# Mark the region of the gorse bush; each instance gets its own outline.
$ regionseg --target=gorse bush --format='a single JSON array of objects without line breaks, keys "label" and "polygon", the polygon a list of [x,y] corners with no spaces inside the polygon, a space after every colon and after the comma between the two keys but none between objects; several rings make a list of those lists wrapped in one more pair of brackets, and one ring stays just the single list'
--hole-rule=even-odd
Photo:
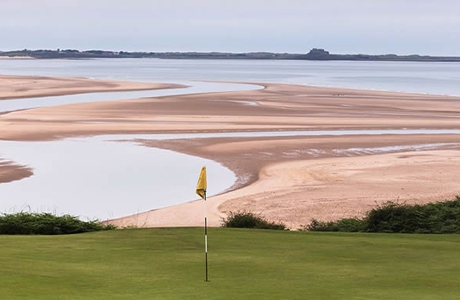
[{"label": "gorse bush", "polygon": [[419,205],[412,205],[388,202],[369,211],[364,218],[360,219],[359,218],[343,219],[331,222],[322,222],[314,219],[310,224],[304,227],[305,230],[316,231],[374,232],[389,233],[460,233],[460,198],[458,195],[455,200]]},{"label": "gorse bush", "polygon": [[398,204],[390,202],[385,204],[370,211],[366,218],[366,231],[371,232],[384,232],[415,233],[460,233],[460,198],[457,196],[455,200],[435,203],[430,203],[423,205],[416,205]]},{"label": "gorse bush", "polygon": [[58,216],[48,213],[29,213],[22,212],[18,213],[0,215],[0,234],[21,234],[25,235],[36,234],[48,235],[69,234],[115,229],[116,227],[112,225],[103,225],[96,221],[84,221],[80,220],[76,217],[68,215]]},{"label": "gorse bush", "polygon": [[359,232],[364,231],[364,223],[362,219],[352,218],[348,218],[346,219],[342,219],[337,221],[323,222],[313,219],[311,223],[303,228],[306,230],[311,231],[329,231],[340,232],[338,231],[347,232]]},{"label": "gorse bush", "polygon": [[267,229],[280,230],[285,230],[287,229],[285,225],[281,223],[270,222],[260,215],[255,214],[250,212],[230,212],[227,218],[222,220],[222,227],[243,228]]}]

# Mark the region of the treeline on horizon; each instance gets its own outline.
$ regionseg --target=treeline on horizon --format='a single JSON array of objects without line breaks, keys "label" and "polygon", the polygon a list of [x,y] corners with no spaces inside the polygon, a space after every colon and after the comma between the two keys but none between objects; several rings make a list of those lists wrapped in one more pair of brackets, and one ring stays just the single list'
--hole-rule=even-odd
[{"label": "treeline on horizon", "polygon": [[26,49],[11,51],[0,51],[0,56],[9,57],[29,57],[39,59],[56,59],[60,58],[69,59],[102,58],[147,58],[170,59],[250,59],[273,60],[306,60],[327,61],[334,60],[363,61],[422,61],[445,62],[460,62],[460,57],[435,56],[409,55],[386,54],[380,55],[354,54],[332,54],[323,49],[314,48],[305,54],[278,53],[266,52],[231,53],[229,52],[136,52],[118,51],[90,50],[82,51],[73,49],[39,50],[30,50]]}]

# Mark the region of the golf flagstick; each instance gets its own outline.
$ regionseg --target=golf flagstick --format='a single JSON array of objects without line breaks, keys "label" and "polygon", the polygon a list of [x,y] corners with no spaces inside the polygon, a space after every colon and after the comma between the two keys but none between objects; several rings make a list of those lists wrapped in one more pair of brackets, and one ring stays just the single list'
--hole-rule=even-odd
[{"label": "golf flagstick", "polygon": [[200,174],[196,188],[196,192],[204,201],[204,227],[205,249],[205,279],[207,283],[208,281],[208,249],[207,221],[207,212],[206,193],[207,187],[206,168],[204,165],[201,170]]}]

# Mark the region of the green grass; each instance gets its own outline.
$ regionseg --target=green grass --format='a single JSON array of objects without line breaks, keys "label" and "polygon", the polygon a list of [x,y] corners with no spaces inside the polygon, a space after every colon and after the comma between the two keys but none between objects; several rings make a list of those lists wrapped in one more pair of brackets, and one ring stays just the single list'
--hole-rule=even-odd
[{"label": "green grass", "polygon": [[59,236],[0,236],[0,296],[1,300],[18,299],[194,299],[431,299],[460,299],[460,235],[421,235],[297,232],[218,228],[209,228],[209,282],[205,282],[203,244],[203,230],[199,228],[177,228],[173,229],[144,229],[118,230]]}]

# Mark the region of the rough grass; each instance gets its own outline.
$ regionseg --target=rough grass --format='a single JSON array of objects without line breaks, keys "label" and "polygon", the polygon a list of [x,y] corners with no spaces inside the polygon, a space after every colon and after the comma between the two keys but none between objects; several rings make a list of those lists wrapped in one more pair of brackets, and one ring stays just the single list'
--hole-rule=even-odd
[{"label": "rough grass", "polygon": [[324,233],[215,228],[209,228],[209,282],[205,282],[202,228],[177,228],[173,229],[138,229],[105,231],[75,235],[45,236],[0,236],[0,294],[2,300],[31,299],[42,300],[67,299],[275,299],[460,299],[460,263],[460,235],[420,235]]}]

